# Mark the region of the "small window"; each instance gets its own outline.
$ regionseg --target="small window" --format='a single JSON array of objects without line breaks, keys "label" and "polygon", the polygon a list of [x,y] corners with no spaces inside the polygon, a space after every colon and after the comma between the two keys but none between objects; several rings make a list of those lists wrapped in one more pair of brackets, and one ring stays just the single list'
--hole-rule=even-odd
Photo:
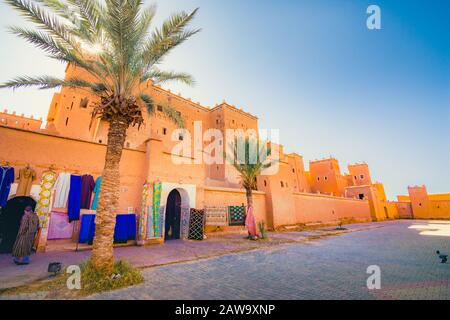
[{"label": "small window", "polygon": [[419,203],[419,206],[422,206],[422,203]]},{"label": "small window", "polygon": [[295,169],[292,169],[292,172],[295,173]]},{"label": "small window", "polygon": [[317,177],[317,180],[320,181],[320,177]]},{"label": "small window", "polygon": [[163,110],[163,109],[162,105],[157,105],[157,111],[162,112]]},{"label": "small window", "polygon": [[267,184],[267,181],[265,179],[264,181],[264,185],[266,188]]},{"label": "small window", "polygon": [[364,179],[364,175],[360,175],[361,180]]},{"label": "small window", "polygon": [[74,101],[73,103],[72,101],[70,109],[71,111],[73,108]]},{"label": "small window", "polygon": [[67,116],[65,123],[66,127],[68,124],[69,118]]},{"label": "small window", "polygon": [[283,181],[279,182],[281,183],[281,186],[283,189],[284,185]]},{"label": "small window", "polygon": [[184,137],[181,133],[179,136],[179,140],[182,141],[184,140]]},{"label": "small window", "polygon": [[80,100],[80,108],[87,108],[89,103],[89,99],[88,98],[84,98]]},{"label": "small window", "polygon": [[357,176],[354,176],[355,180],[357,180]]},{"label": "small window", "polygon": [[163,128],[163,135],[166,135],[167,133],[167,128]]},{"label": "small window", "polygon": [[359,194],[359,198],[360,200],[364,200],[365,196],[364,194]]},{"label": "small window", "polygon": [[235,120],[232,120],[232,124],[235,124]]},{"label": "small window", "polygon": [[219,119],[216,119],[216,124],[219,124]]},{"label": "small window", "polygon": [[98,140],[99,143],[103,143],[102,142],[101,138],[100,140]]},{"label": "small window", "polygon": [[324,180],[327,180],[327,177],[324,177]]}]

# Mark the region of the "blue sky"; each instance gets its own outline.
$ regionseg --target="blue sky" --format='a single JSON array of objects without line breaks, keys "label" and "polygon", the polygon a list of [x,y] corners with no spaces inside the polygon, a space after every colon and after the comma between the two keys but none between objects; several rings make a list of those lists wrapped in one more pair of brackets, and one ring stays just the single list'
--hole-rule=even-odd
[{"label": "blue sky", "polygon": [[[167,0],[158,2],[157,23],[176,10],[201,8],[194,25],[203,28],[202,32],[181,47],[165,60],[166,68],[190,72],[196,77],[196,86],[172,85],[166,86],[209,107],[224,100],[259,116],[261,128],[281,128],[281,140],[287,152],[294,151],[304,156],[306,166],[308,161],[332,155],[340,160],[342,172],[348,163],[366,161],[370,166],[373,179],[383,182],[389,197],[406,193],[407,185],[426,184],[430,193],[450,192],[450,0],[415,1],[299,0],[294,1],[254,0]],[[35,75],[44,74],[63,75],[64,66],[47,58],[39,51],[7,33],[6,25],[25,24],[14,11],[0,3],[0,83],[14,76],[26,74]],[[2,90],[0,94],[0,108],[45,117],[53,92],[27,89],[14,92]],[[371,4],[380,5],[382,15],[382,30],[367,30],[366,25],[366,9]]]}]

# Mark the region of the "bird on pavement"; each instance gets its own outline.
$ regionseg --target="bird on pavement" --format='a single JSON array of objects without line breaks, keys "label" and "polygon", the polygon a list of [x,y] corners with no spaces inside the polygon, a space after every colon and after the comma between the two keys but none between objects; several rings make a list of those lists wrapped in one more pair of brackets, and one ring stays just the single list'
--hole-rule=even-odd
[{"label": "bird on pavement", "polygon": [[438,250],[437,249],[436,253],[439,257],[440,260],[441,258],[441,263],[446,263],[448,259],[447,260],[448,256],[449,255],[444,254],[440,254],[442,253]]}]

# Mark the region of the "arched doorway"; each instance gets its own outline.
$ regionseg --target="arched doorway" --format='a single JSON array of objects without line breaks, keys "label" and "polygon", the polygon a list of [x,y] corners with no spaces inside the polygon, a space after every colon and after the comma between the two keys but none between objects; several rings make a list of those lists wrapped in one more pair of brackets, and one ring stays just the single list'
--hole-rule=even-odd
[{"label": "arched doorway", "polygon": [[165,240],[180,239],[181,215],[181,196],[178,190],[174,189],[169,193],[167,201],[165,219]]},{"label": "arched doorway", "polygon": [[15,197],[9,200],[6,205],[2,210],[0,214],[0,253],[11,253],[14,244],[16,239],[20,224],[21,219],[24,213],[25,206],[31,206],[35,210],[36,205],[36,201],[30,197],[24,196],[18,196],[20,197]]}]

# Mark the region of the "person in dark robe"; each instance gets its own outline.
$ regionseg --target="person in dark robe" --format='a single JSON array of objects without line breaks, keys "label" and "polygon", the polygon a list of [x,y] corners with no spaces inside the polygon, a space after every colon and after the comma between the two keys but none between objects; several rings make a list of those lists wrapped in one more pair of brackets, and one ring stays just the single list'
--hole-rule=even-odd
[{"label": "person in dark robe", "polygon": [[35,240],[36,234],[39,228],[39,219],[37,215],[33,211],[32,206],[26,206],[21,221],[18,234],[15,242],[13,248],[12,254],[14,258],[14,262],[19,265],[28,264],[29,262],[29,257],[32,251],[33,245]]}]

